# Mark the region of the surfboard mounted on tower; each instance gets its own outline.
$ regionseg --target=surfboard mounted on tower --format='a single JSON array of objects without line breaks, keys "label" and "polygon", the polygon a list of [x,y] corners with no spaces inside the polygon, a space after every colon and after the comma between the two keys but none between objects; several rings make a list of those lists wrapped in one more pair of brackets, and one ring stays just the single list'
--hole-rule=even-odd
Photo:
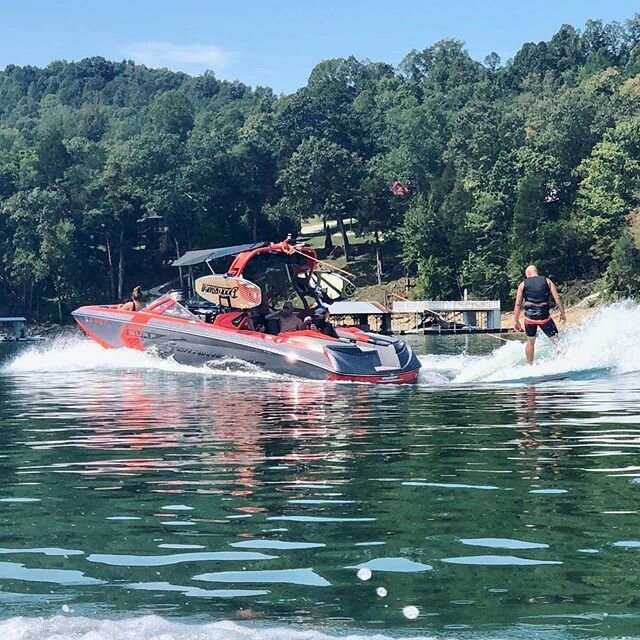
[{"label": "surfboard mounted on tower", "polygon": [[310,284],[320,291],[327,302],[333,302],[351,298],[356,291],[356,287],[346,278],[336,273],[321,271],[315,271],[309,276]]},{"label": "surfboard mounted on tower", "polygon": [[308,295],[317,299],[323,303],[327,304],[348,299],[355,293],[356,288],[348,279],[341,275],[333,272],[323,271],[314,271],[310,273],[300,273],[295,280],[295,288],[303,295]]},{"label": "surfboard mounted on tower", "polygon": [[237,277],[213,274],[200,277],[195,282],[195,291],[199,296],[208,301],[223,307],[246,310],[259,306],[262,300],[261,288],[252,282],[241,277]]}]

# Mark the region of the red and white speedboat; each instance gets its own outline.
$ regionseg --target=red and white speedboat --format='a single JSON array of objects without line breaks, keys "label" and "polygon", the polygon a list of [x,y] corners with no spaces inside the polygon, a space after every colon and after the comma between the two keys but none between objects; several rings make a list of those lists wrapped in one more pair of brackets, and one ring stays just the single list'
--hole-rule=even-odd
[{"label": "red and white speedboat", "polygon": [[128,348],[153,352],[181,363],[199,366],[229,358],[251,363],[272,372],[320,380],[384,383],[412,383],[417,381],[420,363],[408,345],[396,338],[377,335],[352,327],[335,327],[336,338],[313,330],[280,332],[277,327],[270,327],[268,333],[252,330],[249,310],[261,303],[262,288],[242,276],[251,263],[264,261],[284,267],[289,283],[299,295],[305,308],[299,312],[303,315],[309,307],[308,297],[318,305],[340,299],[350,284],[338,275],[316,271],[318,261],[314,248],[305,245],[287,242],[253,245],[247,250],[239,251],[225,275],[213,274],[196,279],[194,288],[201,297],[215,303],[214,311],[205,316],[196,313],[170,295],[161,296],[138,312],[119,309],[117,305],[93,305],[80,307],[72,314],[79,325],[90,337],[106,348]]}]

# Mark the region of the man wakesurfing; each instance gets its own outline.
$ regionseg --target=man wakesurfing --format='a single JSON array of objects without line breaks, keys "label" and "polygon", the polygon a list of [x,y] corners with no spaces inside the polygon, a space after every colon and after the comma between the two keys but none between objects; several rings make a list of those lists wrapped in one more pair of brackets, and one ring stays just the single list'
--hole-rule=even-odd
[{"label": "man wakesurfing", "polygon": [[516,331],[522,331],[523,329],[520,323],[520,314],[524,299],[524,328],[527,338],[525,349],[526,358],[529,365],[533,363],[534,358],[536,334],[539,326],[557,349],[558,345],[558,329],[550,315],[549,300],[551,294],[560,312],[560,320],[564,323],[566,319],[563,303],[555,285],[549,278],[539,275],[536,265],[529,265],[525,271],[525,278],[518,287],[514,310],[514,327]]}]

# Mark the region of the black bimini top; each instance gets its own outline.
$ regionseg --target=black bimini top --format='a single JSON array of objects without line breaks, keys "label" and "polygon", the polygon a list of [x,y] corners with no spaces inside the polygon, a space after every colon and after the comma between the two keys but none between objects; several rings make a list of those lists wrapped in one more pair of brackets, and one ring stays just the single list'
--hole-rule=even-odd
[{"label": "black bimini top", "polygon": [[266,246],[269,243],[263,242],[254,243],[211,249],[188,251],[171,264],[175,267],[187,267],[217,259],[235,255],[258,248]]}]

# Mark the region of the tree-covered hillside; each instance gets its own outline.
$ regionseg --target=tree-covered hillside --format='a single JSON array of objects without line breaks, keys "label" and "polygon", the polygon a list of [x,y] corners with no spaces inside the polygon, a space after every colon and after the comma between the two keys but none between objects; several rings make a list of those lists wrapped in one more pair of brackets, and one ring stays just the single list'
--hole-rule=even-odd
[{"label": "tree-covered hillside", "polygon": [[54,62],[44,68],[8,66],[0,74],[0,304],[41,318],[55,314],[64,319],[71,308],[82,302],[120,299],[132,282],[158,283],[165,264],[183,250],[263,239],[277,240],[298,229],[301,219],[313,215],[339,220],[356,217],[359,230],[381,244],[402,247],[394,258],[417,277],[414,296],[458,297],[464,287],[475,297],[509,297],[524,265],[532,261],[560,283],[600,280],[611,292],[635,295],[640,289],[640,20],[640,13],[623,24],[590,21],[582,31],[566,25],[548,42],[528,43],[504,66],[494,53],[481,63],[471,59],[459,40],[446,40],[407,55],[399,67],[350,58],[323,61],[312,72],[307,85],[291,95],[276,97],[271,90],[217,80],[211,73],[197,77],[94,57],[76,63]]}]

